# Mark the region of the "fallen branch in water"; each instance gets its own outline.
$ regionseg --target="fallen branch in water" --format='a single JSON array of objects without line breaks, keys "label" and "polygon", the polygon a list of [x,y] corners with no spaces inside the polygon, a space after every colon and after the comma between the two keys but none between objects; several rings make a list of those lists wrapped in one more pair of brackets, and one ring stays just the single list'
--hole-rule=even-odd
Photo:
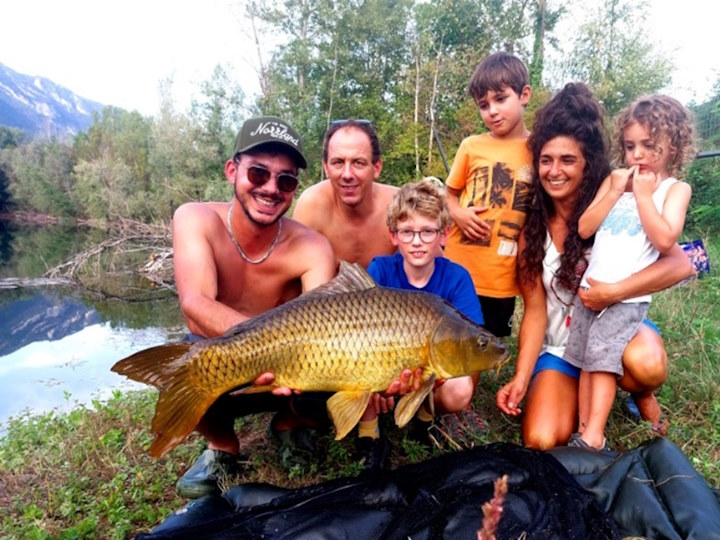
[{"label": "fallen branch in water", "polygon": [[0,280],[0,288],[70,286],[106,297],[125,300],[141,300],[156,296],[161,289],[175,291],[170,229],[164,225],[150,225],[129,220],[120,220],[110,225],[110,237],[75,254],[45,271],[42,276],[35,278],[11,278]]},{"label": "fallen branch in water", "polygon": [[77,284],[73,281],[65,278],[18,278],[12,277],[8,278],[0,279],[0,289],[6,289],[27,288],[53,286],[73,286]]},{"label": "fallen branch in water", "polygon": [[139,269],[140,273],[157,286],[168,288],[176,292],[174,281],[173,264],[173,250],[170,248],[160,252],[152,253],[149,259],[144,266]]},{"label": "fallen branch in water", "polygon": [[[45,271],[44,278],[64,278],[77,281],[79,271],[87,265],[92,260],[97,260],[104,253],[113,252],[114,256],[144,252],[149,252],[149,262],[145,263],[141,268],[132,270],[146,277],[155,284],[174,289],[172,277],[172,267],[170,263],[169,272],[167,266],[162,264],[167,260],[172,263],[172,249],[167,247],[171,243],[168,227],[160,226],[154,226],[127,220],[123,220],[113,226],[116,233],[122,233],[76,254],[69,259]],[[114,273],[114,261],[109,268],[103,268],[103,274]]]},{"label": "fallen branch in water", "polygon": [[104,241],[97,245],[83,251],[75,255],[70,259],[52,268],[45,272],[44,276],[50,278],[65,277],[68,279],[74,279],[79,268],[87,262],[91,258],[97,256],[103,252],[113,247],[128,241],[124,236],[123,238],[109,239]]}]

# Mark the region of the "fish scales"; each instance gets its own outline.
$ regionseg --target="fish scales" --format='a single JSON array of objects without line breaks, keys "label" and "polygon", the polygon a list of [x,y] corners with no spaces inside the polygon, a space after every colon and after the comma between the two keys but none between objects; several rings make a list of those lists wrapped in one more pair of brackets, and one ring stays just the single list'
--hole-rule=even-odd
[{"label": "fish scales", "polygon": [[331,301],[324,297],[297,303],[277,317],[258,317],[237,337],[218,346],[212,343],[206,344],[202,357],[192,363],[195,384],[200,388],[221,388],[225,391],[252,380],[263,371],[273,371],[278,385],[307,390],[335,390],[353,388],[385,389],[405,367],[425,365],[428,355],[430,333],[445,310],[444,302],[428,302],[428,298],[391,290],[377,289],[362,293],[348,293],[339,295]]},{"label": "fish scales", "polygon": [[386,389],[404,369],[423,368],[418,387],[399,399],[395,408],[395,422],[401,427],[409,421],[432,390],[435,380],[478,372],[498,366],[508,355],[506,346],[486,330],[467,319],[441,298],[431,294],[378,287],[361,267],[341,262],[340,273],[331,282],[233,328],[221,337],[193,344],[185,343],[163,345],[138,352],[116,363],[111,370],[138,381],[156,386],[160,391],[151,428],[155,436],[150,449],[151,455],[161,456],[185,439],[216,399],[231,390],[242,387],[242,391],[264,391],[273,387],[247,387],[259,374],[269,371],[275,375],[274,385],[302,390],[336,392],[328,399],[328,411],[336,428],[336,438],[343,438],[361,418],[372,392]]}]

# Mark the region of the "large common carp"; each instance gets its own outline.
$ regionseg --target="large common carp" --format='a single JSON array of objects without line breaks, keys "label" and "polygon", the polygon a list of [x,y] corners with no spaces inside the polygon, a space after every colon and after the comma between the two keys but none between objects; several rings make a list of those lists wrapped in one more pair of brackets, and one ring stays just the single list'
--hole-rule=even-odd
[{"label": "large common carp", "polygon": [[508,357],[507,349],[499,339],[461,315],[454,307],[437,295],[379,287],[360,266],[342,262],[338,276],[328,283],[276,308],[236,326],[221,337],[196,343],[169,344],[144,350],[116,363],[111,370],[137,381],[156,386],[160,391],[152,424],[154,439],[150,448],[150,455],[161,456],[185,439],[215,400],[226,393],[246,384],[244,391],[270,391],[273,387],[248,386],[258,375],[269,370],[275,374],[274,387],[287,387],[300,390],[336,392],[328,399],[327,408],[335,427],[337,439],[341,439],[356,425],[366,408],[373,392],[385,390],[406,369],[424,368],[420,388],[403,396],[395,407],[395,421],[400,428],[410,420],[431,390],[437,378],[450,378],[487,370],[497,366]]}]

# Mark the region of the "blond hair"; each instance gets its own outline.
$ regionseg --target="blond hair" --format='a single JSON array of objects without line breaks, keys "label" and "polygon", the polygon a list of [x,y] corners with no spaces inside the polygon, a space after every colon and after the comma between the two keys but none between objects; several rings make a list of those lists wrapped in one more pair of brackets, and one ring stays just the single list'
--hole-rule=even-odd
[{"label": "blond hair", "polygon": [[409,218],[411,214],[417,213],[431,219],[437,219],[440,230],[450,226],[451,222],[449,210],[447,205],[444,185],[439,179],[432,177],[427,177],[417,182],[405,184],[394,196],[387,210],[387,225],[392,230],[396,230],[398,222]]},{"label": "blond hair", "polygon": [[673,97],[663,95],[643,96],[634,101],[619,113],[615,120],[615,150],[618,163],[623,163],[625,156],[624,133],[625,129],[634,122],[647,127],[652,141],[657,149],[660,138],[664,135],[668,137],[671,157],[668,163],[668,173],[674,176],[679,176],[684,164],[692,160],[695,156],[693,118],[689,110]]}]

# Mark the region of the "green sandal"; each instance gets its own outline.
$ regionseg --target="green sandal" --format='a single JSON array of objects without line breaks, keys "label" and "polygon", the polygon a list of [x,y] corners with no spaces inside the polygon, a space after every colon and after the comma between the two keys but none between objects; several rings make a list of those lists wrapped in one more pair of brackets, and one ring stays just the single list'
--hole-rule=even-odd
[{"label": "green sandal", "polygon": [[295,467],[300,467],[304,470],[309,470],[310,464],[318,460],[319,451],[317,442],[321,434],[318,430],[305,427],[296,427],[288,430],[278,431],[276,425],[280,412],[272,418],[269,427],[269,435],[277,448],[278,458],[283,467],[289,470]]},{"label": "green sandal", "polygon": [[196,499],[208,495],[216,495],[222,492],[221,485],[228,484],[228,480],[238,473],[239,467],[238,456],[219,450],[206,449],[200,456],[195,463],[176,483],[176,491],[179,496],[190,499]]}]

